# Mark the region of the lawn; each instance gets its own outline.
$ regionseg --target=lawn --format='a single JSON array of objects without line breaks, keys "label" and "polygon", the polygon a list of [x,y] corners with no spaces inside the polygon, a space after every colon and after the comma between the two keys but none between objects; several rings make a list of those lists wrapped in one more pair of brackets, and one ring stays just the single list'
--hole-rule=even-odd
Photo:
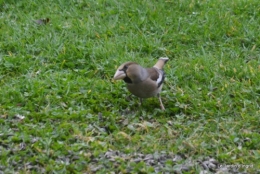
[{"label": "lawn", "polygon": [[[0,173],[154,173],[260,173],[260,29],[260,4],[258,0],[200,0],[146,0],[142,1],[124,0],[70,0],[47,1],[35,0],[6,1],[0,0],[0,154]],[[167,75],[161,95],[166,110],[162,112],[157,98],[146,99],[140,107],[138,97],[130,97],[123,81],[114,81],[112,78],[118,66],[127,61],[135,61],[145,67],[152,67],[159,57],[170,57],[164,69]],[[49,22],[38,24],[36,20],[49,18]]]}]

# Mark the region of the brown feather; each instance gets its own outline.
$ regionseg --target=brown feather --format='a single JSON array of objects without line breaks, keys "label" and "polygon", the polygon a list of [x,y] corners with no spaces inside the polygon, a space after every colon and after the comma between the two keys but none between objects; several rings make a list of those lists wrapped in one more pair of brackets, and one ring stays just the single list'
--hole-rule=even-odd
[{"label": "brown feather", "polygon": [[150,76],[150,77],[153,81],[157,81],[157,80],[159,77],[158,71],[154,68],[146,68],[146,69],[148,72]]}]

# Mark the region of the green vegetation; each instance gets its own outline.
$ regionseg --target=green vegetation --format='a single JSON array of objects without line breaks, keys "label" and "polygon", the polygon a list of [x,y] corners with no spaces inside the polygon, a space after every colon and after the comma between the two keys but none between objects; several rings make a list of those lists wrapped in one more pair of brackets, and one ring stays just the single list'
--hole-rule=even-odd
[{"label": "green vegetation", "polygon": [[[239,0],[235,1],[225,0],[160,0],[156,1],[110,0],[61,0],[57,1],[23,0],[10,0],[5,2],[1,0],[0,5],[0,152],[0,173],[107,173],[111,171],[118,173],[154,173],[159,172],[198,173],[204,169],[200,162],[212,157],[220,165],[250,165],[251,167],[237,167],[238,172],[257,173],[260,169],[260,53],[260,4],[258,0]],[[165,67],[167,77],[161,96],[167,111],[161,111],[158,100],[154,98],[146,99],[142,106],[138,105],[139,100],[135,97],[128,98],[129,93],[126,89],[124,83],[111,80],[118,66],[125,61],[135,61],[146,67],[153,66],[157,59],[166,55],[170,60]],[[145,155],[152,154],[155,159],[161,154],[178,155],[180,160],[168,160],[163,168],[157,170],[155,166],[143,161],[137,162],[130,159],[134,154]],[[41,18],[49,18],[50,22],[45,25],[39,25],[34,21]],[[115,159],[107,158],[115,151],[119,153]],[[219,167],[209,167],[209,172],[217,172]],[[236,172],[233,167],[229,167],[229,173]]]}]

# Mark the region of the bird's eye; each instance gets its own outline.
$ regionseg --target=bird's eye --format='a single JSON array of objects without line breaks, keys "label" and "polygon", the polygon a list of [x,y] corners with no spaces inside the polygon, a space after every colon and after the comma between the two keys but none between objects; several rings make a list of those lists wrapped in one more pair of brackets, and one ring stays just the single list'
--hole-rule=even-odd
[{"label": "bird's eye", "polygon": [[126,71],[128,67],[129,66],[124,65],[124,67],[120,70],[125,71]]}]

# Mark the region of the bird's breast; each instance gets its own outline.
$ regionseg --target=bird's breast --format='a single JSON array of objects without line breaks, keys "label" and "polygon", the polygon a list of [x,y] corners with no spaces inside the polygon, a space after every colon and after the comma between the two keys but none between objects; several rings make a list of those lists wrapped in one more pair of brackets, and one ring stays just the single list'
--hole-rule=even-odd
[{"label": "bird's breast", "polygon": [[152,85],[148,83],[148,84],[139,83],[137,84],[127,84],[127,89],[134,95],[141,98],[147,98],[152,97],[156,95],[161,92],[162,85],[158,88],[156,84],[152,84]]}]

